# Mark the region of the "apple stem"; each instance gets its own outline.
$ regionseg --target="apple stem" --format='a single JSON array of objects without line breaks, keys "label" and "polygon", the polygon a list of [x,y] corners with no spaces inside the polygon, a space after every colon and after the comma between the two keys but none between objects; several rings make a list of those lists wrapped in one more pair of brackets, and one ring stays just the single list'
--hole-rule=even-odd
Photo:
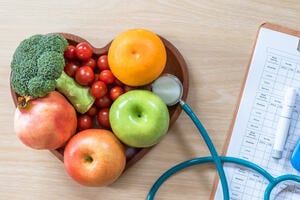
[{"label": "apple stem", "polygon": [[86,155],[84,159],[85,159],[85,162],[92,163],[93,162],[93,158],[91,156],[87,155]]}]

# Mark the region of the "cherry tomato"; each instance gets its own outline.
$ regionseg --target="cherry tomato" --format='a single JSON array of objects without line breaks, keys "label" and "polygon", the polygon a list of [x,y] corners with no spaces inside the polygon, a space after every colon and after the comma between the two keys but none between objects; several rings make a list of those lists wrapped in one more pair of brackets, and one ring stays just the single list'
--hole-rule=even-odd
[{"label": "cherry tomato", "polygon": [[76,52],[74,51],[76,51],[76,47],[72,45],[68,45],[68,46],[64,53],[64,57],[68,60],[76,60],[77,58]]},{"label": "cherry tomato", "polygon": [[93,83],[90,88],[90,93],[96,98],[100,98],[104,96],[105,95],[106,95],[108,89],[107,88],[106,84],[102,81],[97,81]]},{"label": "cherry tomato", "polygon": [[97,115],[98,111],[97,107],[94,103],[94,106],[93,104],[89,110],[88,110],[86,114],[92,117]]},{"label": "cherry tomato", "polygon": [[92,119],[89,115],[85,114],[78,116],[77,119],[77,130],[79,131],[91,128],[92,126]]},{"label": "cherry tomato", "polygon": [[104,82],[108,84],[110,84],[114,83],[115,79],[116,79],[112,72],[109,70],[102,70],[99,75],[99,79]]},{"label": "cherry tomato", "polygon": [[94,81],[94,73],[93,69],[89,66],[84,66],[80,67],[80,68],[76,70],[75,76],[75,80],[81,85],[86,86],[90,84]]},{"label": "cherry tomato", "polygon": [[71,77],[74,77],[77,70],[77,68],[78,70],[80,66],[79,62],[73,61],[69,61],[71,62],[66,62],[64,69],[65,73]]},{"label": "cherry tomato", "polygon": [[96,68],[96,63],[95,59],[91,58],[89,58],[89,59],[82,62],[82,65],[85,66],[90,66],[94,71]]},{"label": "cherry tomato", "polygon": [[103,70],[110,69],[108,62],[107,55],[104,55],[100,56],[97,60],[97,65],[100,70]]},{"label": "cherry tomato", "polygon": [[124,93],[124,89],[122,87],[118,86],[115,86],[111,88],[110,91],[110,97],[113,101],[117,99],[118,97]]},{"label": "cherry tomato", "polygon": [[99,124],[104,128],[110,128],[109,115],[109,108],[103,108],[98,112],[97,119]]},{"label": "cherry tomato", "polygon": [[92,48],[89,44],[85,42],[81,42],[76,45],[76,47],[75,51],[78,58],[79,59],[83,61],[87,60],[92,57]]},{"label": "cherry tomato", "polygon": [[108,95],[104,95],[104,96],[100,98],[95,100],[95,105],[99,108],[101,108],[110,107],[112,103],[112,101]]}]

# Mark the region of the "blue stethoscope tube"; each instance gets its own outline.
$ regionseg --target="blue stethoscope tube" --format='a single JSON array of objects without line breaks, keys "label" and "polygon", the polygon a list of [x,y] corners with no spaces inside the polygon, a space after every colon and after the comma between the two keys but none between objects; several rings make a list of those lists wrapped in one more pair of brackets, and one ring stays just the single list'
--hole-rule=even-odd
[{"label": "blue stethoscope tube", "polygon": [[223,200],[229,200],[229,192],[228,185],[222,164],[225,162],[238,164],[249,168],[257,172],[265,177],[269,182],[269,183],[264,193],[264,200],[269,200],[273,188],[281,182],[289,180],[294,181],[300,183],[300,177],[295,175],[289,174],[283,175],[278,177],[274,177],[265,170],[259,166],[251,162],[239,158],[224,156],[219,156],[207,132],[202,124],[198,118],[194,113],[188,104],[181,100],[180,99],[180,104],[182,108],[191,119],[199,131],[208,147],[210,152],[212,156],[195,158],[190,160],[185,161],[171,168],[159,177],[150,190],[147,197],[147,200],[153,200],[156,193],[161,186],[169,177],[178,172],[188,167],[201,164],[213,162],[215,164],[220,180],[222,186],[223,194]]},{"label": "blue stethoscope tube", "polygon": [[194,113],[191,108],[188,104],[181,100],[179,102],[182,108],[188,115],[194,123],[201,134],[211,154],[215,164],[217,171],[218,172],[222,187],[224,200],[229,200],[229,192],[228,185],[223,167],[222,168],[222,163],[220,158],[206,130],[199,119]]}]

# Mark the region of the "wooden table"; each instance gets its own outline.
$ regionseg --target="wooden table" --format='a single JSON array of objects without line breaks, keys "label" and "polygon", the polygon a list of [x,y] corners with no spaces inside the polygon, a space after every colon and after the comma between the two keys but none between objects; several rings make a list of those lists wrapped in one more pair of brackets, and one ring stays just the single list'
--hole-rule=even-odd
[{"label": "wooden table", "polygon": [[[218,151],[222,151],[230,124],[257,30],[260,24],[267,21],[300,30],[300,5],[297,1],[285,3],[281,1],[141,1],[92,1],[34,1],[2,0],[0,4],[0,33],[1,37],[0,76],[0,104],[1,108],[0,125],[1,129],[0,140],[0,199],[77,199],[136,200],[145,199],[151,186],[161,174],[172,166],[184,160],[209,154],[204,142],[187,116],[183,112],[165,138],[149,153],[141,160],[123,174],[116,183],[108,187],[98,188],[89,188],[81,186],[73,181],[66,172],[62,163],[48,151],[39,151],[27,148],[19,141],[13,131],[13,117],[15,109],[10,95],[9,84],[10,62],[14,51],[19,42],[25,38],[36,33],[65,32],[73,33],[85,38],[95,46],[99,47],[103,46],[122,31],[135,27],[142,27],[153,31],[165,37],[177,47],[184,57],[188,65],[190,80],[190,87],[187,101],[194,110],[207,129]],[[212,164],[190,168],[172,177],[159,191],[156,199],[209,199],[214,179],[216,173]]]}]

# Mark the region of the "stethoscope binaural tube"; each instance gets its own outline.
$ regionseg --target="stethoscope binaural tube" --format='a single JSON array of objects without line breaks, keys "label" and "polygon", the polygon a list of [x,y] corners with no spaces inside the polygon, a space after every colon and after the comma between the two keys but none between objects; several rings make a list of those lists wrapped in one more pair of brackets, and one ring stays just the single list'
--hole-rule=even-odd
[{"label": "stethoscope binaural tube", "polygon": [[219,176],[221,182],[223,193],[224,200],[229,200],[229,192],[228,185],[225,174],[222,164],[221,160],[208,134],[204,127],[197,116],[195,115],[190,106],[181,99],[183,91],[183,87],[180,81],[176,76],[169,74],[165,74],[158,78],[152,85],[152,91],[163,99],[165,103],[169,106],[174,105],[179,102],[182,108],[191,119],[192,120],[202,136],[211,154]]}]

